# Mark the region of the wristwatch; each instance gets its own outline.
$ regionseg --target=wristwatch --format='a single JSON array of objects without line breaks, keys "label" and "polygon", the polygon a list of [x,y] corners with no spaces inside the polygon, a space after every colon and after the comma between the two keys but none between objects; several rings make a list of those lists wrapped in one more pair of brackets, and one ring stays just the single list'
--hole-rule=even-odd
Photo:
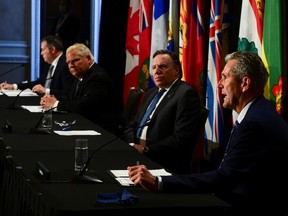
[{"label": "wristwatch", "polygon": [[146,146],[142,148],[142,152],[145,153],[147,153],[149,150],[150,149]]}]

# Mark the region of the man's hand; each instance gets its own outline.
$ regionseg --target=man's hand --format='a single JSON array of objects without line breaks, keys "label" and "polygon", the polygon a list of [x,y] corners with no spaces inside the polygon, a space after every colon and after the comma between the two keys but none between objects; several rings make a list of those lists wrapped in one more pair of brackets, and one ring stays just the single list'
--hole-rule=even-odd
[{"label": "man's hand", "polygon": [[152,191],[157,191],[158,189],[158,179],[157,177],[152,175],[145,165],[139,165],[135,166],[131,166],[127,167],[130,180],[136,185],[141,185],[145,190]]},{"label": "man's hand", "polygon": [[46,92],[45,86],[44,88],[41,84],[38,84],[36,85],[32,88],[32,91],[40,95],[44,95]]},{"label": "man's hand", "polygon": [[0,89],[7,90],[14,90],[13,84],[9,84],[5,82],[4,82],[0,84]]},{"label": "man's hand", "polygon": [[43,109],[46,110],[51,109],[53,107],[57,100],[55,97],[56,96],[45,94],[42,98],[41,96],[40,103],[40,107],[41,105]]}]

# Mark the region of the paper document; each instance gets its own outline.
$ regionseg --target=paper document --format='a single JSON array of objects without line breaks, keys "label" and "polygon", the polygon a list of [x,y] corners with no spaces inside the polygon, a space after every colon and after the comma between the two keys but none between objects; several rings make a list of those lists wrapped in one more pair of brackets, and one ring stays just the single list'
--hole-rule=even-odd
[{"label": "paper document", "polygon": [[102,134],[94,130],[71,130],[65,131],[59,130],[55,130],[54,132],[59,135],[66,136],[82,135],[100,135]]},{"label": "paper document", "polygon": [[24,109],[26,109],[31,112],[34,113],[40,113],[44,112],[44,110],[41,106],[33,105],[29,106],[31,105],[22,105],[21,107]]},{"label": "paper document", "polygon": [[[159,176],[168,176],[172,174],[168,172],[164,169],[150,169],[152,170],[148,170],[150,171],[152,175]],[[116,177],[129,177],[128,174],[128,170],[110,170],[111,173]]]},{"label": "paper document", "polygon": [[122,178],[115,178],[118,183],[123,186],[131,186],[135,184],[129,179],[131,178],[126,178],[120,177]]},{"label": "paper document", "polygon": [[[109,172],[121,186],[133,186],[134,184],[130,179],[128,175],[128,170],[109,170]],[[148,171],[150,171],[152,175],[157,176],[168,176],[172,174],[168,172],[164,169],[152,169]]]},{"label": "paper document", "polygon": [[31,91],[33,90],[29,89],[24,89],[26,90],[21,91],[23,90],[1,90],[3,93],[10,97],[14,97],[19,95],[19,97],[35,96],[39,96],[35,93]]}]

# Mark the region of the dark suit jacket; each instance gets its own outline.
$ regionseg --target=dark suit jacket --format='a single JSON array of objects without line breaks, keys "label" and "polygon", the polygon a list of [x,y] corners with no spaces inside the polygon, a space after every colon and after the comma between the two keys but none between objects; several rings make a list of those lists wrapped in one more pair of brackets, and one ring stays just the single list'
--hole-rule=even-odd
[{"label": "dark suit jacket", "polygon": [[109,131],[113,133],[117,133],[121,118],[120,98],[117,98],[117,93],[116,88],[114,83],[110,77],[103,68],[98,65],[95,62],[90,69],[86,73],[83,79],[80,83],[78,89],[77,94],[75,94],[77,82],[78,80],[74,83],[72,88],[67,97],[60,100],[57,109],[62,110],[78,113],[100,126]]},{"label": "dark suit jacket", "polygon": [[80,36],[79,32],[80,28],[80,20],[71,13],[70,13],[66,19],[64,21],[57,31],[57,26],[58,20],[62,17],[60,17],[56,20],[55,21],[52,31],[51,30],[50,34],[56,35],[61,39],[63,43],[64,49],[65,50],[70,46],[77,42]]},{"label": "dark suit jacket", "polygon": [[[66,62],[66,55],[62,54],[59,59],[55,69],[54,72],[50,87],[50,94],[53,95],[57,96],[65,94],[67,94],[71,88],[73,83],[76,79],[70,72],[68,66]],[[40,75],[40,76],[37,80],[26,83],[19,83],[18,86],[19,89],[24,89],[28,88],[32,89],[36,84],[40,84],[44,87],[46,79],[49,68],[48,66]]]},{"label": "dark suit jacket", "polygon": [[[190,85],[178,79],[164,97],[156,109],[147,130],[147,138],[146,142],[149,150],[145,155],[147,156],[169,170],[176,173],[190,173],[190,167],[192,156],[192,154],[199,131],[200,112],[201,112],[199,96],[195,90]],[[155,87],[147,91],[139,108],[139,112],[136,116],[135,121],[132,125],[139,125],[140,121],[151,101],[157,92],[159,87]],[[130,138],[126,136],[126,141],[130,142],[133,141],[130,134]],[[135,143],[138,143],[138,140],[134,140]]]},{"label": "dark suit jacket", "polygon": [[249,210],[253,209],[257,212],[275,211],[276,215],[283,215],[276,211],[283,210],[284,205],[283,201],[287,202],[287,192],[286,192],[288,181],[287,177],[288,167],[288,125],[279,115],[271,105],[270,102],[262,96],[252,103],[241,123],[232,134],[230,144],[224,156],[221,164],[217,170],[190,176],[184,176],[162,177],[164,191],[205,192],[212,192],[217,194],[241,211]]}]

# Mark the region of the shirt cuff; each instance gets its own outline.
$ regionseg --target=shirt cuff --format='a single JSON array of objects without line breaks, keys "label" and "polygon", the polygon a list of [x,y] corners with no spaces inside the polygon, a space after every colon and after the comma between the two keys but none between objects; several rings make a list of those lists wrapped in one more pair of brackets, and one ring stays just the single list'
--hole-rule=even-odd
[{"label": "shirt cuff", "polygon": [[58,109],[57,109],[59,101],[56,101],[53,106],[54,107],[55,107],[54,111],[58,111]]},{"label": "shirt cuff", "polygon": [[162,177],[161,176],[157,176],[158,182],[158,190],[162,191],[163,189]]},{"label": "shirt cuff", "polygon": [[45,88],[45,92],[46,94],[50,94],[50,88]]},{"label": "shirt cuff", "polygon": [[18,85],[17,84],[13,84],[13,89],[16,90],[18,89]]}]

